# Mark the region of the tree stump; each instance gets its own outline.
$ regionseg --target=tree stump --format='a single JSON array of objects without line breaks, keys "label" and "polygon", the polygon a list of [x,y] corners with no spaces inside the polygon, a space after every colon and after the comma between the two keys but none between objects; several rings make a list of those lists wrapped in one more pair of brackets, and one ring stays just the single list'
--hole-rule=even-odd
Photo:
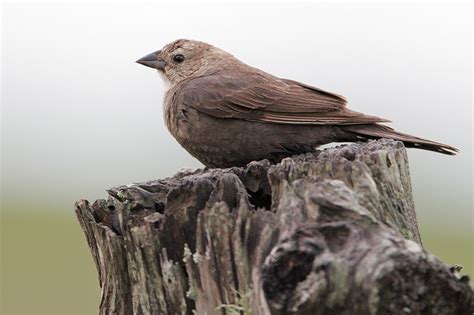
[{"label": "tree stump", "polygon": [[98,271],[102,295],[100,314],[227,314],[471,314],[472,291],[467,276],[462,276],[423,249],[417,225],[411,188],[407,155],[402,143],[386,139],[328,149],[285,159],[273,166],[266,160],[251,163],[243,168],[183,170],[170,178],[111,188],[107,200],[98,200],[93,203],[83,200],[76,203],[75,209],[91,250]]}]

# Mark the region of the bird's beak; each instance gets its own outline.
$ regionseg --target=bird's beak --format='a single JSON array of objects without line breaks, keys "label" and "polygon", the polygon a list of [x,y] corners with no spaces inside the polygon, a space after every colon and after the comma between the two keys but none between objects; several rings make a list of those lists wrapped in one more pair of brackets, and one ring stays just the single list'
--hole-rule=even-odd
[{"label": "bird's beak", "polygon": [[160,57],[161,50],[158,50],[141,58],[138,60],[136,62],[145,66],[146,66],[157,69],[157,70],[164,71],[165,65],[166,67],[166,62],[162,59]]}]

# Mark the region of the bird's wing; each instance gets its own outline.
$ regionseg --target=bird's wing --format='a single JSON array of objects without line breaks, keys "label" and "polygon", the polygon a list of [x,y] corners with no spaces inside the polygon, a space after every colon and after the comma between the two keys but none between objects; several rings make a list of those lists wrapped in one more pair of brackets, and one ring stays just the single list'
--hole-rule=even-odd
[{"label": "bird's wing", "polygon": [[183,83],[183,86],[175,93],[175,101],[192,107],[201,112],[217,118],[235,118],[263,122],[293,124],[336,124],[340,125],[373,123],[378,122],[386,122],[387,120],[373,116],[369,116],[347,109],[345,99],[341,96],[310,86],[294,81],[277,78],[253,72],[245,73],[219,74],[195,78]]}]

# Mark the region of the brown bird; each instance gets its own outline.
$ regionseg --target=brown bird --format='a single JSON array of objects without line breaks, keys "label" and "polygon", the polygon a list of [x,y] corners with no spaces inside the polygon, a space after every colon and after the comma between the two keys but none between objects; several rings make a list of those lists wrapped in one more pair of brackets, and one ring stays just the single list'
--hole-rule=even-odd
[{"label": "brown bird", "polygon": [[268,159],[275,162],[285,157],[314,150],[318,146],[332,142],[364,141],[370,139],[387,138],[401,141],[408,147],[414,147],[452,155],[459,151],[451,146],[401,133],[380,123],[389,121],[378,117],[366,115],[347,109],[345,97],[302,83],[277,77],[243,63],[230,54],[216,47],[200,41],[180,39],[168,44],[164,48],[139,59],[138,63],[157,69],[165,81],[164,109],[165,121],[170,132],[185,149],[205,165],[211,167],[221,167],[242,166],[253,160]]}]

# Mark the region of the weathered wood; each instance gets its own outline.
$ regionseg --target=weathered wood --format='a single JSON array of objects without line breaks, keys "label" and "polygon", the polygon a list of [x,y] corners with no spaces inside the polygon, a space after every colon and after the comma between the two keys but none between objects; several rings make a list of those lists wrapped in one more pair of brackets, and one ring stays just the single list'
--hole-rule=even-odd
[{"label": "weathered wood", "polygon": [[83,200],[76,203],[76,212],[89,244],[98,270],[102,293],[101,314],[192,314],[193,309],[199,314],[470,314],[472,294],[468,278],[460,276],[422,248],[414,209],[406,151],[401,143],[388,140],[380,140],[362,144],[354,144],[285,159],[280,164],[272,165],[267,161],[252,162],[246,168],[186,170],[166,179],[109,189],[109,198],[91,203]]}]

